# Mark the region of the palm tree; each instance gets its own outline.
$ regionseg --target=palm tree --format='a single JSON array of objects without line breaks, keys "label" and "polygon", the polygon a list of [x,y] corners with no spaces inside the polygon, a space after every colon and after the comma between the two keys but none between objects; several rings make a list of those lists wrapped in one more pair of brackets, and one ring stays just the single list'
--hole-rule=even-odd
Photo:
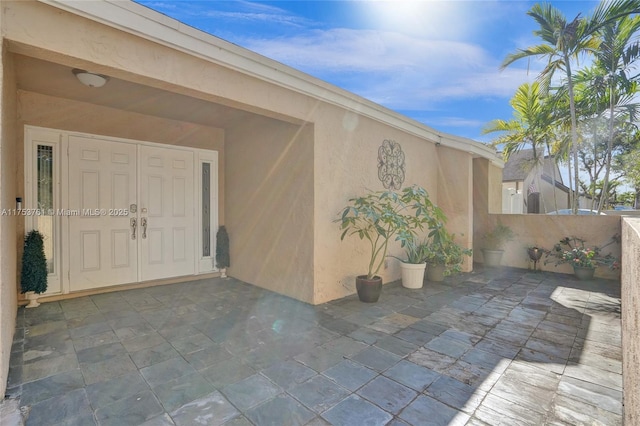
[{"label": "palm tree", "polygon": [[[640,28],[640,16],[626,16],[603,27],[602,32],[602,40],[600,48],[596,54],[596,67],[604,71],[608,87],[609,107],[609,136],[607,141],[606,162],[606,167],[603,185],[602,194],[607,194],[609,185],[614,136],[614,123],[616,119],[615,108],[620,103],[624,103],[625,98],[636,93],[636,86],[628,74],[633,62],[639,57],[639,45],[637,41],[630,44],[631,39]],[[603,209],[605,198],[604,196],[599,199],[598,212]]]},{"label": "palm tree", "polygon": [[[540,91],[540,86],[538,82],[522,84],[517,90],[510,102],[514,112],[514,118],[510,120],[492,120],[483,130],[483,134],[498,132],[503,133],[490,144],[493,146],[502,145],[504,161],[508,160],[511,155],[530,144],[533,149],[533,167],[538,168],[543,164],[544,155],[540,158],[539,153],[544,154],[544,145],[548,140],[548,134],[551,124],[551,113]],[[541,187],[540,174],[536,172],[536,184],[539,189]]]},{"label": "palm tree", "polygon": [[572,209],[577,215],[578,201],[577,194],[579,177],[577,148],[578,142],[576,113],[571,63],[578,59],[582,54],[594,52],[599,46],[599,40],[596,33],[605,25],[624,16],[640,11],[640,0],[615,0],[607,2],[601,2],[591,17],[583,18],[579,15],[569,22],[561,11],[548,3],[534,5],[527,14],[536,20],[540,28],[533,33],[542,39],[543,43],[516,52],[507,56],[501,66],[502,70],[519,59],[531,57],[542,57],[547,59],[547,63],[540,76],[544,87],[548,89],[551,79],[556,71],[564,71],[568,90],[571,124],[571,152],[574,165],[574,177],[575,191],[572,195]]}]

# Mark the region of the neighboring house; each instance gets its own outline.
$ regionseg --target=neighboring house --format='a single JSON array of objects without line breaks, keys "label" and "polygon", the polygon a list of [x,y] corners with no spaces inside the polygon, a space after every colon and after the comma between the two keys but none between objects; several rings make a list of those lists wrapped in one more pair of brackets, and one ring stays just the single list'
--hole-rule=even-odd
[{"label": "neighboring house", "polygon": [[547,155],[536,164],[533,149],[525,149],[511,154],[504,167],[502,180],[503,192],[503,213],[544,213],[556,210],[570,208],[569,199],[570,189],[564,184],[560,170],[556,163]]},{"label": "neighboring house", "polygon": [[[215,232],[224,223],[230,236],[231,267],[227,273],[236,278],[315,305],[354,293],[354,277],[362,273],[367,263],[364,242],[354,239],[342,243],[335,217],[348,199],[369,189],[381,190],[390,177],[378,168],[386,161],[400,161],[387,170],[398,171],[404,185],[417,184],[425,187],[449,216],[448,225],[466,247],[473,247],[473,224],[482,214],[499,212],[501,160],[485,145],[460,137],[444,134],[360,97],[277,62],[197,30],[131,1],[3,1],[0,13],[0,198],[4,214],[0,223],[0,384],[5,381],[18,301],[18,265],[24,232],[35,227],[46,233],[50,283],[46,296],[63,298],[122,288],[215,277]],[[383,273],[385,283],[400,277],[399,267],[393,261]],[[385,155],[383,151],[395,142],[404,155]],[[14,213],[20,200],[24,215]]]}]

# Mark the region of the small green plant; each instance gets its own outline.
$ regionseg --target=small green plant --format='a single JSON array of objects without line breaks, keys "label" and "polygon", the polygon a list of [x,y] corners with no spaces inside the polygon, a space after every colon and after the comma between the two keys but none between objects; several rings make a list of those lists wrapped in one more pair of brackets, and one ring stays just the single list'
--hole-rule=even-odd
[{"label": "small green plant", "polygon": [[440,228],[432,237],[430,244],[428,244],[426,260],[429,264],[445,266],[444,275],[450,275],[461,272],[461,265],[465,256],[472,256],[472,250],[462,247],[455,242],[455,236],[447,232],[444,228]]},{"label": "small green plant", "polygon": [[514,239],[515,235],[511,228],[505,225],[498,221],[495,227],[489,232],[484,235],[484,248],[490,250],[503,250],[506,243]]},{"label": "small green plant", "polygon": [[224,269],[230,267],[230,256],[229,239],[227,231],[225,226],[220,226],[216,235],[216,266],[220,269]]},{"label": "small green plant", "polygon": [[406,257],[405,259],[396,256],[390,255],[404,263],[413,264],[418,264],[425,263],[429,252],[429,249],[427,240],[423,240],[422,242],[418,242],[415,237],[413,237],[406,240],[404,245]]},{"label": "small green plant", "polygon": [[603,255],[602,250],[608,246],[615,243],[620,243],[621,239],[620,235],[614,235],[609,242],[601,247],[595,246],[589,247],[585,245],[586,240],[574,236],[570,237],[565,237],[555,244],[553,250],[545,250],[545,264],[554,262],[556,266],[563,264],[587,268],[595,268],[599,266],[606,266],[610,269],[616,269],[620,268],[620,262],[618,258],[609,253]]},{"label": "small green plant", "polygon": [[22,260],[21,277],[20,281],[21,285],[21,293],[32,292],[39,294],[44,293],[47,289],[47,280],[48,276],[47,265],[44,249],[44,243],[42,234],[36,230],[32,230],[25,236]]}]

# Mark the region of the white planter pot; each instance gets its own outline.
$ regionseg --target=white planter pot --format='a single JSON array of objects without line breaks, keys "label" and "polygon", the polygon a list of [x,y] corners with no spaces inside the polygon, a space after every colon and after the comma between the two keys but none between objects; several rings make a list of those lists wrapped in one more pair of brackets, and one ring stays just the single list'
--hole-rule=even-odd
[{"label": "white planter pot", "polygon": [[482,249],[484,262],[484,265],[488,267],[496,267],[500,266],[501,261],[504,251],[502,250],[494,250]]},{"label": "white planter pot", "polygon": [[426,263],[417,264],[413,264],[401,262],[402,283],[403,287],[411,289],[417,289],[422,288],[424,279],[424,275],[426,266]]},{"label": "white planter pot", "polygon": [[34,308],[40,306],[40,304],[37,300],[39,296],[39,295],[32,291],[30,291],[25,293],[26,298],[30,301],[28,305],[26,305],[26,308]]}]

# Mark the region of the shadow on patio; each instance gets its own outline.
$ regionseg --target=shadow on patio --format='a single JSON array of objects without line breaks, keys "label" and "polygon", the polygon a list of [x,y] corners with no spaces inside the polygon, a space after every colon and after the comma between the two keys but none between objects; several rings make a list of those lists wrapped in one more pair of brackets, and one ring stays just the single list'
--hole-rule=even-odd
[{"label": "shadow on patio", "polygon": [[386,286],[378,304],[362,304],[354,296],[314,307],[234,280],[210,280],[106,294],[44,304],[36,310],[20,309],[7,386],[9,397],[18,398],[29,424],[172,425],[212,424],[249,425],[472,424],[622,424],[622,398],[619,282],[599,280],[580,283],[571,276],[514,269],[484,271],[452,277],[441,283],[426,282],[422,290],[408,290],[395,283]]}]

